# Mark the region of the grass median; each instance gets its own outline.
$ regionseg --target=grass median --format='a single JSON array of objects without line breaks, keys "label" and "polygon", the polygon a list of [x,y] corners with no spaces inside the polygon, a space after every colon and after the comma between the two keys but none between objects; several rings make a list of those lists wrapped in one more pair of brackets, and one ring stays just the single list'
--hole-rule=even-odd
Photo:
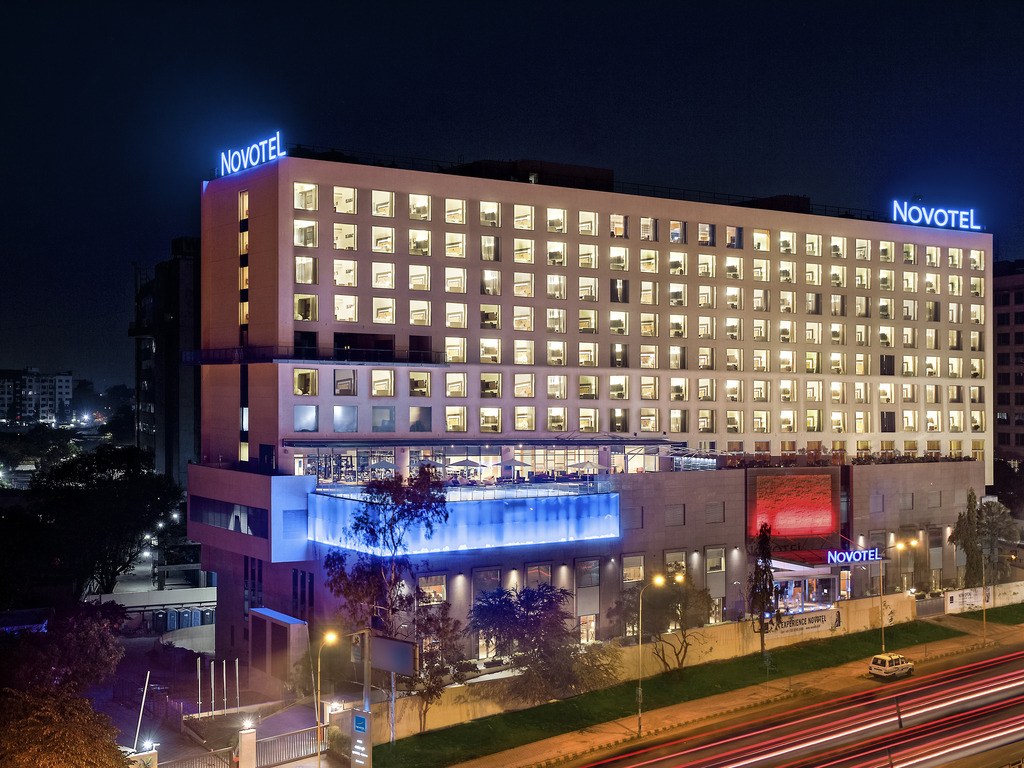
[{"label": "grass median", "polygon": [[[1024,624],[1024,604],[1018,603],[1005,606],[1000,606],[987,608],[985,612],[985,617],[988,622],[1007,625],[1015,625]],[[958,614],[963,618],[971,619],[981,621],[983,617],[983,612],[979,610]]]},{"label": "grass median", "polygon": [[[631,681],[606,689],[520,711],[506,713],[410,737],[374,748],[374,761],[378,768],[442,768],[554,736],[636,714],[636,681]],[[759,653],[731,660],[701,664],[645,679],[643,685],[645,711],[735,690],[765,681],[766,675]],[[869,657],[879,650],[879,632],[867,631],[776,649],[770,652],[768,677],[776,680]],[[886,629],[886,650],[894,650],[950,638],[963,634],[945,626],[917,621]]]}]

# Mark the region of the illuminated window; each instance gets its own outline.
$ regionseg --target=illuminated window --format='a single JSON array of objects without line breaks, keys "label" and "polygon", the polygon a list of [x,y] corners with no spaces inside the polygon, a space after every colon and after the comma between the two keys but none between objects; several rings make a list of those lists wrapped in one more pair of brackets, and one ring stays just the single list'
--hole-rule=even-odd
[{"label": "illuminated window", "polygon": [[373,190],[371,194],[371,204],[372,208],[371,212],[373,216],[386,217],[394,217],[394,193],[389,191]]},{"label": "illuminated window", "polygon": [[446,327],[455,328],[463,328],[467,327],[466,323],[467,311],[467,305],[460,303],[446,303]]},{"label": "illuminated window", "polygon": [[335,212],[341,214],[356,214],[356,189],[349,187],[343,187],[335,186],[333,189],[333,202]]},{"label": "illuminated window", "polygon": [[294,208],[311,211],[317,211],[317,185],[310,183],[295,182],[293,185],[294,193]]},{"label": "illuminated window", "polygon": [[480,339],[480,363],[488,363],[497,364],[501,362],[500,349],[501,351],[501,343],[499,339]]},{"label": "illuminated window", "polygon": [[318,406],[314,405],[296,405],[293,409],[293,423],[295,432],[318,432]]},{"label": "illuminated window", "polygon": [[501,295],[501,273],[496,270],[483,270],[481,273],[481,284],[480,291],[481,295],[492,295],[497,296]]},{"label": "illuminated window", "polygon": [[611,214],[609,218],[610,226],[610,233],[612,237],[619,238],[624,238],[628,236],[627,228],[628,220],[627,216],[620,214]]},{"label": "illuminated window", "polygon": [[396,303],[395,299],[375,297],[372,299],[373,305],[373,323],[388,324],[394,324],[396,321],[395,308],[396,310]]},{"label": "illuminated window", "polygon": [[670,252],[669,257],[669,274],[676,275],[681,275],[685,276],[687,273],[687,256],[685,253],[677,252]]},{"label": "illuminated window", "polygon": [[518,238],[514,240],[514,261],[518,263],[525,263],[532,264],[534,261],[534,241],[531,239],[524,239]]},{"label": "illuminated window", "polygon": [[518,373],[514,375],[514,396],[518,398],[530,398],[534,397],[534,374],[522,374]]},{"label": "illuminated window", "polygon": [[726,226],[726,247],[735,249],[739,248],[743,248],[743,228],[734,226]]},{"label": "illuminated window", "polygon": [[467,432],[466,406],[445,406],[445,432]]},{"label": "illuminated window", "polygon": [[565,252],[566,254],[566,244],[562,242],[547,241],[547,262],[548,266],[557,266],[561,267],[566,265]]},{"label": "illuminated window", "polygon": [[500,261],[499,239],[494,236],[483,235],[480,240],[481,244],[481,261]]},{"label": "illuminated window", "polygon": [[546,216],[546,228],[548,232],[557,233],[562,233],[566,232],[566,209],[548,208]]},{"label": "illuminated window", "polygon": [[530,230],[534,229],[534,206],[517,204],[513,206],[513,213],[514,217],[513,224],[514,229],[526,230]]},{"label": "illuminated window", "polygon": [[385,227],[375,226],[371,228],[371,235],[372,241],[371,250],[375,252],[386,253],[393,253],[395,240],[394,235],[394,229],[390,227]]},{"label": "illuminated window", "polygon": [[805,237],[805,255],[816,257],[821,255],[821,235],[807,234]]},{"label": "illuminated window", "polygon": [[579,277],[579,287],[578,298],[582,301],[598,301],[598,278],[593,278]]},{"label": "illuminated window", "polygon": [[451,224],[465,224],[465,200],[447,198],[445,202],[445,222]]},{"label": "illuminated window", "polygon": [[480,407],[480,422],[479,427],[481,432],[490,432],[494,433],[501,432],[501,408],[493,407]]},{"label": "illuminated window", "polygon": [[318,395],[318,373],[316,369],[297,369],[293,369],[293,380],[294,394],[304,396],[314,396]]},{"label": "illuminated window", "polygon": [[317,305],[318,299],[317,295],[301,294],[294,294],[294,319],[301,321],[318,321],[318,316]]},{"label": "illuminated window", "polygon": [[609,266],[612,270],[625,271],[629,269],[629,252],[627,247],[613,246],[609,248]]},{"label": "illuminated window", "polygon": [[[514,411],[514,430],[520,430],[531,431],[535,430],[535,410],[534,406],[515,406]],[[564,415],[563,420],[564,425]]]},{"label": "illuminated window", "polygon": [[346,406],[333,406],[333,431],[337,433],[352,433],[358,431],[358,407],[353,405]]},{"label": "illuminated window", "polygon": [[641,376],[641,400],[658,400],[658,378],[655,376]]},{"label": "illuminated window", "polygon": [[567,332],[566,311],[561,309],[554,309],[548,308],[546,311],[546,330],[550,333],[558,333],[563,334]]},{"label": "illuminated window", "polygon": [[411,229],[409,232],[409,249],[410,255],[419,256],[430,256],[430,230]]},{"label": "illuminated window", "polygon": [[463,373],[446,373],[446,377],[445,382],[446,386],[445,393],[447,397],[467,397],[467,374]]},{"label": "illuminated window", "polygon": [[500,204],[496,202],[485,202],[483,200],[480,204],[480,224],[483,226],[500,227]]},{"label": "illuminated window", "polygon": [[431,375],[429,371],[409,371],[409,378],[410,396],[415,397],[430,397],[430,377]]},{"label": "illuminated window", "polygon": [[419,194],[409,194],[409,218],[412,220],[429,221],[431,217],[430,204],[431,206],[431,199],[429,195]]},{"label": "illuminated window", "polygon": [[375,369],[371,371],[371,396],[376,397],[387,397],[394,396],[395,392],[395,378],[394,371],[385,369]]},{"label": "illuminated window", "polygon": [[501,387],[502,379],[500,373],[482,373],[480,377],[480,393],[482,398],[497,398],[501,396]]},{"label": "illuminated window", "polygon": [[411,300],[409,303],[409,321],[411,325],[424,326],[428,326],[431,324],[430,315],[431,304],[429,301],[417,300]]},{"label": "illuminated window", "polygon": [[594,408],[580,408],[578,416],[579,420],[578,428],[580,432],[586,432],[595,433],[599,431],[599,418],[598,409]]},{"label": "illuminated window", "polygon": [[466,362],[466,339],[463,337],[445,337],[445,361],[451,363],[462,363]]},{"label": "illuminated window", "polygon": [[409,270],[409,289],[415,291],[426,291],[430,289],[430,269],[428,266],[414,265],[410,265]]},{"label": "illuminated window", "polygon": [[358,318],[358,301],[357,297],[348,295],[337,294],[334,298],[334,310],[335,320],[341,322],[356,322]]},{"label": "illuminated window", "polygon": [[446,575],[425,576],[419,577],[418,582],[419,605],[434,605],[443,603],[447,601],[446,584]]},{"label": "illuminated window", "polygon": [[[295,259],[295,282],[299,284],[317,284],[317,261],[315,257],[297,256]],[[241,284],[240,288],[247,288],[247,284]]]},{"label": "illuminated window", "polygon": [[698,223],[698,245],[715,246],[715,225],[704,223]]},{"label": "illuminated window", "polygon": [[566,365],[566,342],[548,341],[546,345],[547,365],[563,366]]},{"label": "illuminated window", "polygon": [[513,343],[513,363],[519,365],[534,365],[534,340],[515,339]]},{"label": "illuminated window", "polygon": [[549,375],[547,378],[547,396],[551,399],[567,399],[568,394],[567,385],[567,377],[563,375]]},{"label": "illuminated window", "polygon": [[547,283],[547,297],[549,298],[562,300],[566,299],[566,277],[563,275],[551,275],[549,274],[546,279]]},{"label": "illuminated window", "polygon": [[294,245],[301,247],[317,247],[317,222],[301,220],[296,219],[294,222]]},{"label": "illuminated window", "polygon": [[580,342],[578,345],[578,364],[584,367],[597,366],[597,343],[589,342]]},{"label": "illuminated window", "polygon": [[639,265],[641,272],[655,274],[658,272],[658,252],[650,249],[640,249]]},{"label": "illuminated window", "polygon": [[612,334],[621,335],[628,335],[629,329],[628,327],[629,313],[624,311],[611,311],[609,314],[609,330]]},{"label": "illuminated window", "polygon": [[356,250],[357,244],[357,228],[355,224],[335,223],[333,227],[333,247],[337,250]]}]

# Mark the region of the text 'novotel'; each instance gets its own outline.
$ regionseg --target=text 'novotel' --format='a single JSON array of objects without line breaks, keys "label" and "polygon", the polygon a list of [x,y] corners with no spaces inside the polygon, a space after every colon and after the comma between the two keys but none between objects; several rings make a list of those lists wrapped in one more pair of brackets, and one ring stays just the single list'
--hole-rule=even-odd
[{"label": "text 'novotel'", "polygon": [[282,148],[279,130],[274,136],[255,143],[246,148],[226,151],[221,153],[220,175],[223,176],[264,163],[287,154]]},{"label": "text 'novotel'", "polygon": [[858,562],[863,562],[880,561],[883,559],[878,548],[869,550],[851,551],[839,551],[831,550],[827,552],[827,562],[830,564],[842,564]]},{"label": "text 'novotel'", "polygon": [[968,230],[982,230],[981,226],[974,224],[974,209],[963,210],[938,208],[932,207],[928,208],[918,205],[913,205],[906,201],[893,200],[893,219],[895,223],[924,224],[930,226]]}]

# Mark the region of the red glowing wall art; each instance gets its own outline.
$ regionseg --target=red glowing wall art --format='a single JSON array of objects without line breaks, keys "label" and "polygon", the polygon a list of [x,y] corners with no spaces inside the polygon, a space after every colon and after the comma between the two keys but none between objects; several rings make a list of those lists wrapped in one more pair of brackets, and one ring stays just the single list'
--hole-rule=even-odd
[{"label": "red glowing wall art", "polygon": [[838,516],[832,505],[832,477],[828,474],[787,474],[783,475],[764,475],[756,477],[756,507],[750,523],[749,534],[755,537],[762,523],[771,524],[773,535],[794,536],[828,535],[838,531]]}]

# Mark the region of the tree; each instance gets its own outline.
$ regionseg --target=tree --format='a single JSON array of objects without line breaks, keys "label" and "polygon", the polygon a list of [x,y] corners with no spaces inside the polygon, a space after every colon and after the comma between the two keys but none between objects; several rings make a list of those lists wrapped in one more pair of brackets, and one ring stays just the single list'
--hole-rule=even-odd
[{"label": "tree", "polygon": [[445,602],[419,606],[416,613],[416,625],[421,644],[420,663],[417,677],[411,679],[418,692],[420,704],[420,732],[425,731],[428,710],[442,695],[447,685],[464,683],[468,672],[476,666],[466,659],[462,645],[462,623],[450,616],[451,605]]},{"label": "tree", "polygon": [[978,542],[981,548],[986,568],[986,579],[988,583],[997,583],[1008,575],[1008,568],[1003,551],[1007,549],[1015,549],[1022,535],[1018,523],[1011,517],[1009,509],[998,501],[988,501],[981,504],[978,511]]},{"label": "tree", "polygon": [[469,632],[473,634],[482,633],[488,644],[518,674],[508,692],[513,698],[526,702],[535,702],[578,693],[612,683],[618,659],[610,652],[598,647],[593,649],[581,647],[572,627],[573,615],[564,608],[573,595],[566,590],[542,583],[536,588],[498,589],[480,594],[470,613]]},{"label": "tree", "polygon": [[127,768],[131,763],[114,742],[118,731],[112,725],[109,717],[95,712],[88,701],[62,689],[47,691],[16,691],[8,688],[0,692],[0,764],[8,768],[39,768],[43,766],[74,765],[83,768]]},{"label": "tree", "polygon": [[767,664],[766,635],[773,627],[778,618],[778,593],[775,587],[772,565],[772,529],[768,523],[761,523],[757,536],[748,548],[748,555],[753,561],[749,572],[747,584],[747,597],[751,618],[752,630],[760,636],[760,649],[763,662]]},{"label": "tree", "polygon": [[95,452],[80,454],[40,469],[33,478],[32,487],[36,497],[39,520],[49,534],[54,559],[72,580],[78,593],[90,587],[101,593],[112,593],[119,575],[132,571],[136,560],[147,545],[146,534],[156,534],[158,522],[180,507],[183,491],[170,478],[152,471],[151,457],[136,447],[101,445]]},{"label": "tree", "polygon": [[965,587],[974,588],[982,585],[983,576],[982,567],[982,554],[979,539],[977,498],[974,489],[970,488],[968,494],[966,509],[959,514],[955,525],[948,538],[948,542],[955,545],[964,551],[966,560],[965,567]]},{"label": "tree", "polygon": [[125,652],[115,635],[115,627],[124,620],[125,608],[115,603],[100,605],[81,604],[65,611],[51,619],[45,632],[24,632],[0,638],[0,686],[24,690],[82,692],[113,677],[118,664]]},{"label": "tree", "polygon": [[[655,587],[647,591],[644,597],[643,626],[644,636],[654,638],[653,654],[661,663],[666,671],[683,668],[689,652],[703,641],[703,636],[694,630],[703,627],[709,618],[713,601],[708,590],[696,588],[692,580],[684,571],[680,564],[674,564],[670,568],[664,585]],[[638,610],[638,594],[645,584],[641,583],[624,592],[606,614],[610,620],[619,619],[622,623],[635,628]]]},{"label": "tree", "polygon": [[[358,551],[355,561],[349,565],[348,553],[335,548],[325,557],[326,584],[332,593],[344,601],[347,617],[354,627],[375,626],[387,637],[397,638],[409,635],[403,628],[414,609],[415,593],[406,584],[415,577],[406,552],[410,533],[415,529],[421,530],[424,538],[430,538],[436,526],[447,522],[448,514],[444,484],[428,467],[423,469],[406,483],[401,475],[370,481],[364,488],[359,506],[353,516],[348,534]],[[394,735],[395,676],[392,672],[389,716],[393,741]]]}]

